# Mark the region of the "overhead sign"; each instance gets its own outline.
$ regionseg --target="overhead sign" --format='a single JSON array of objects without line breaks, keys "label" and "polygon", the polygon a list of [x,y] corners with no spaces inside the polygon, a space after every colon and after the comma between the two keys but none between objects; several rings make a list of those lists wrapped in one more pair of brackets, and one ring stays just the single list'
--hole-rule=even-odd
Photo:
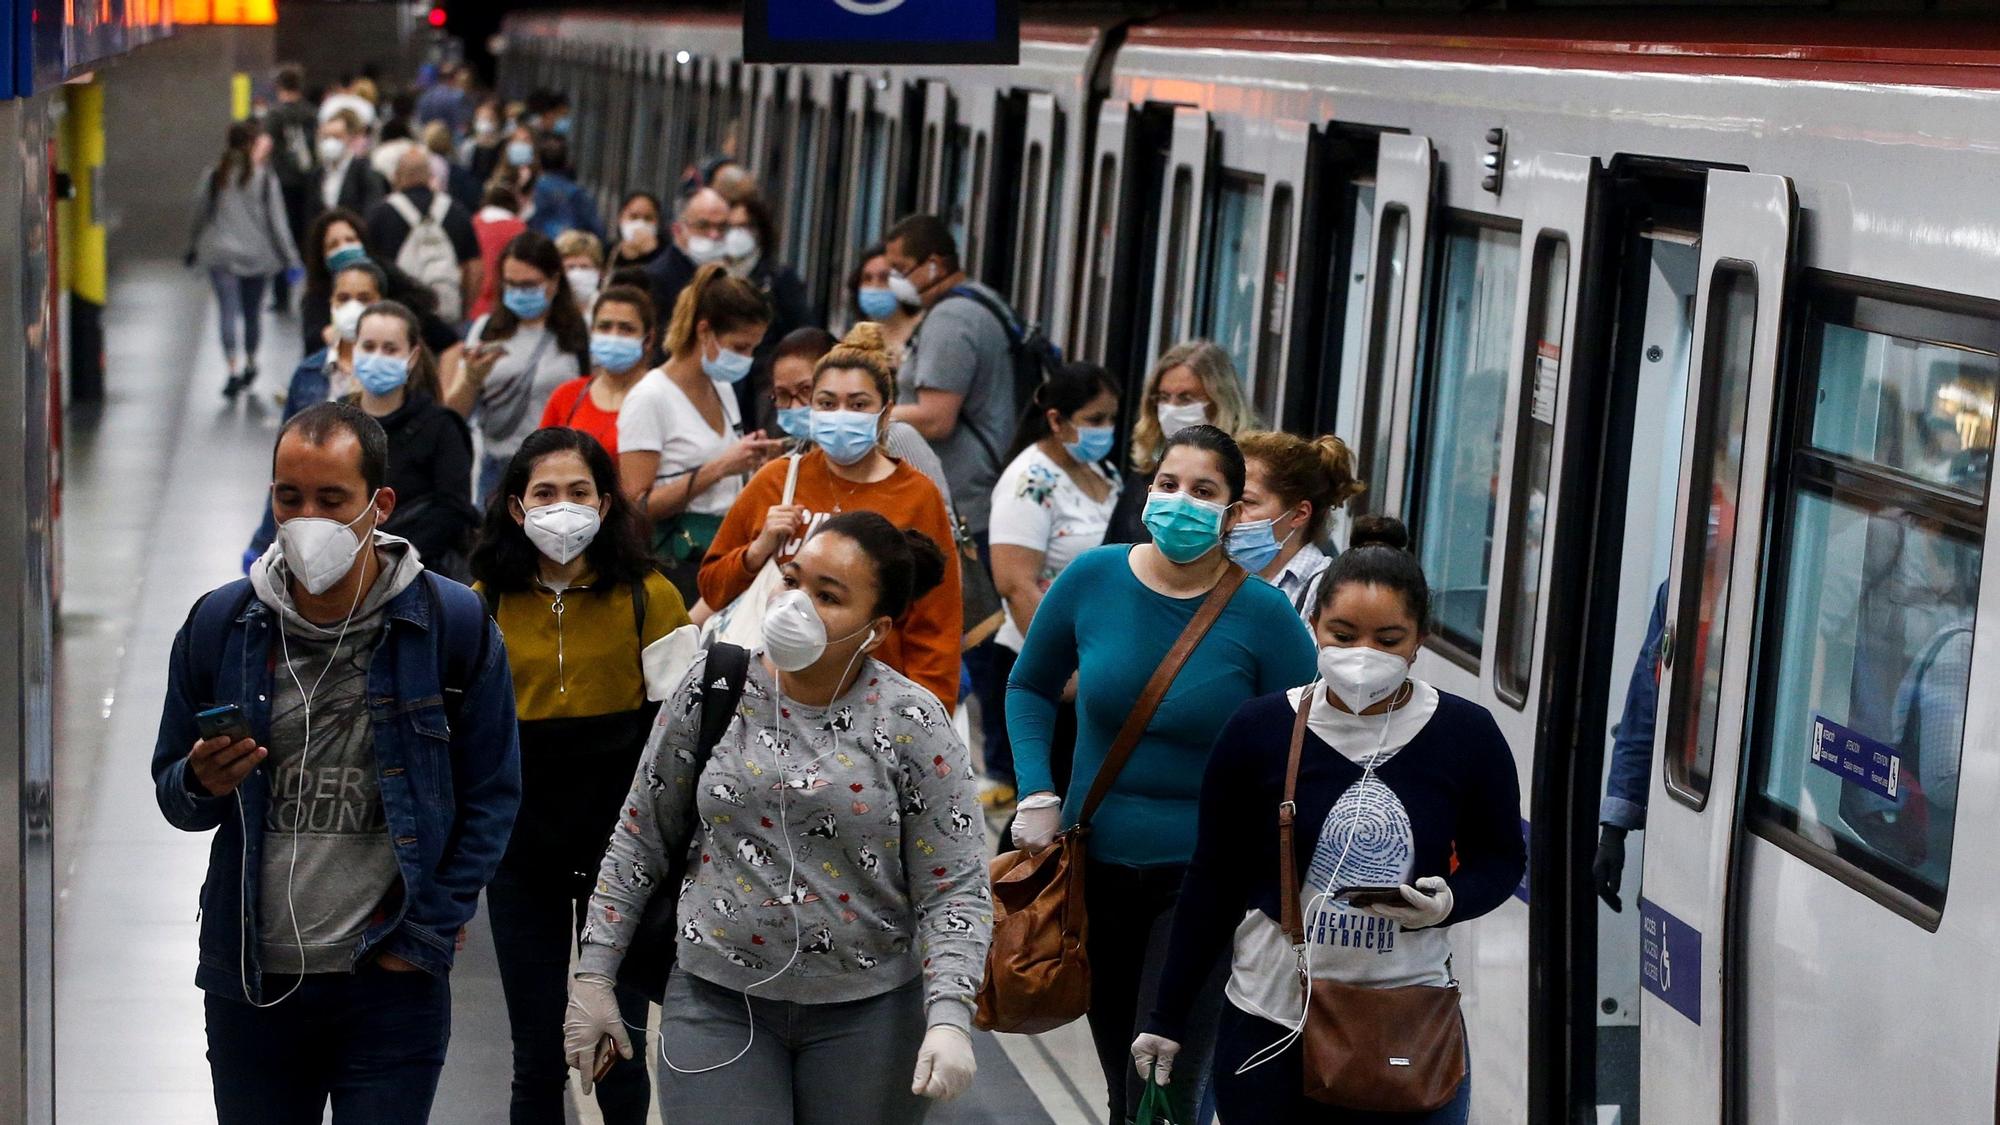
[{"label": "overhead sign", "polygon": [[848,64],[1016,64],[1019,52],[1018,0],[747,0],[744,9],[744,52],[746,61],[760,63]]}]

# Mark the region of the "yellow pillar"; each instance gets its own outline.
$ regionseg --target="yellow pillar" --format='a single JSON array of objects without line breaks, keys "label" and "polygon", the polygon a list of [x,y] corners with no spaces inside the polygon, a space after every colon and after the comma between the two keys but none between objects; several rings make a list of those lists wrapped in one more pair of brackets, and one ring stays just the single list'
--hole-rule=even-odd
[{"label": "yellow pillar", "polygon": [[108,299],[106,231],[99,215],[95,192],[105,159],[102,82],[95,78],[88,82],[66,84],[67,110],[62,138],[64,150],[61,166],[73,183],[73,197],[63,204],[62,241],[66,280],[71,292],[100,306]]},{"label": "yellow pillar", "polygon": [[233,74],[231,83],[232,115],[234,120],[241,121],[250,118],[252,106],[252,85],[250,75],[242,72]]}]

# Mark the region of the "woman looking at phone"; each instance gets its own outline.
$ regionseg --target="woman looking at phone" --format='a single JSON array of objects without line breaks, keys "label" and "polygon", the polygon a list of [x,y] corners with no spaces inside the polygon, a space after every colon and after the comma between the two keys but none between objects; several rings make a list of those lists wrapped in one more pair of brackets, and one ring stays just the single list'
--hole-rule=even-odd
[{"label": "woman looking at phone", "polygon": [[[1327,570],[1312,617],[1320,678],[1305,686],[1251,700],[1223,728],[1202,784],[1198,830],[1151,1022],[1130,1048],[1140,1074],[1167,1083],[1199,989],[1220,952],[1234,946],[1213,1056],[1213,1090],[1224,1121],[1282,1121],[1307,1125],[1387,1122],[1462,1125],[1468,1117],[1469,1083],[1461,1082],[1448,1104],[1428,1113],[1362,1113],[1305,1097],[1303,1045],[1293,1036],[1307,1002],[1301,977],[1375,989],[1451,985],[1449,926],[1485,915],[1507,901],[1525,870],[1517,771],[1509,748],[1490,714],[1478,704],[1439,690],[1409,673],[1428,624],[1430,590],[1399,522],[1374,515],[1355,520],[1349,548]],[[1278,818],[1286,793],[1295,723],[1302,707],[1307,717],[1296,771],[1293,870],[1305,876],[1298,892],[1305,944],[1297,949],[1284,926]]]}]

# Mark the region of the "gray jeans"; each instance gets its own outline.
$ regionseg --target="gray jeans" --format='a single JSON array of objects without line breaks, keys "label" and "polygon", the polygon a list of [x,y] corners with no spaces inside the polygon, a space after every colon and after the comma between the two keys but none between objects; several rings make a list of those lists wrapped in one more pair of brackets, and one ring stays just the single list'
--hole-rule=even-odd
[{"label": "gray jeans", "polygon": [[[921,978],[872,999],[833,1004],[803,1004],[752,998],[747,1013],[744,994],[705,982],[677,968],[667,982],[661,1017],[662,1047],[671,1064],[655,1063],[663,1118],[669,1122],[738,1121],[774,1125],[918,1125],[926,1114],[930,1101],[909,1091],[917,1055],[927,1028]],[[744,1050],[737,1062],[699,1075],[677,1072],[717,1066]]]}]

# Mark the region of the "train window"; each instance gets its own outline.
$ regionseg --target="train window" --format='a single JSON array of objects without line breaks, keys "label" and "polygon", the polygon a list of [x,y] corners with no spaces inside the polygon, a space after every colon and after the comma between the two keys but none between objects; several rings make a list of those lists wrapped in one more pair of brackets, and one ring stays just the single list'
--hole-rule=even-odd
[{"label": "train window", "polygon": [[1034,296],[1037,291],[1036,231],[1040,225],[1043,199],[1044,151],[1039,141],[1028,144],[1021,198],[1022,204],[1014,264],[1013,306],[1028,321],[1034,321]]},{"label": "train window", "polygon": [[1366,374],[1361,383],[1363,394],[1362,431],[1366,464],[1365,480],[1371,487],[1356,500],[1370,511],[1381,512],[1393,439],[1395,363],[1402,327],[1406,269],[1409,246],[1409,215],[1401,206],[1385,209],[1377,251],[1378,276],[1357,283],[1374,285],[1374,298],[1368,310],[1372,330],[1368,335]]},{"label": "train window", "polygon": [[940,196],[947,210],[946,217],[956,243],[960,248],[962,261],[968,260],[967,241],[969,222],[971,179],[967,165],[972,148],[970,127],[960,125],[950,128],[944,164],[944,181]]},{"label": "train window", "polygon": [[2000,322],[1994,311],[1915,306],[1853,291],[1846,282],[1825,282],[1808,290],[1800,382],[1810,387],[1797,406],[1797,446],[1783,480],[1768,636],[1772,651],[1751,747],[1753,822],[1804,855],[1933,927],[1943,907],[1950,867],[1993,438],[1996,387],[2000,387]]},{"label": "train window", "polygon": [[1164,301],[1164,315],[1161,321],[1161,336],[1155,352],[1163,352],[1172,346],[1179,336],[1182,313],[1182,273],[1189,214],[1193,204],[1192,172],[1182,165],[1174,170],[1169,223],[1167,230],[1167,253],[1163,277],[1166,292],[1157,296]]},{"label": "train window", "polygon": [[926,208],[933,206],[934,200],[941,198],[936,192],[936,185],[932,182],[938,156],[938,125],[933,122],[925,125],[922,132],[918,193],[919,206]]},{"label": "train window", "polygon": [[988,160],[988,134],[981,132],[974,137],[972,168],[966,190],[967,207],[961,242],[961,263],[967,273],[978,276],[982,238],[981,228],[986,210],[986,187]]},{"label": "train window", "polygon": [[1087,323],[1082,345],[1102,357],[1105,308],[1110,298],[1110,279],[1116,239],[1114,201],[1118,193],[1118,160],[1113,154],[1102,155],[1095,183],[1096,204],[1093,218],[1092,257],[1088,277],[1089,291],[1084,310]]},{"label": "train window", "polygon": [[1271,217],[1264,258],[1264,312],[1261,344],[1258,350],[1255,380],[1255,405],[1258,415],[1276,425],[1281,409],[1282,364],[1291,290],[1289,284],[1293,213],[1293,189],[1287,184],[1278,186],[1272,194]]},{"label": "train window", "polygon": [[1743,438],[1749,401],[1753,338],[1758,313],[1755,274],[1745,263],[1723,263],[1712,279],[1705,369],[1701,374],[1695,450],[1706,452],[1690,468],[1688,528],[1706,527],[1701,535],[1690,533],[1684,546],[1680,607],[1669,612],[1669,620],[1692,623],[1672,640],[1673,707],[1667,725],[1665,771],[1668,790],[1691,807],[1702,808],[1708,795],[1722,684],[1723,639],[1730,608],[1732,564],[1743,459]]},{"label": "train window", "polygon": [[1503,633],[1496,673],[1497,694],[1517,708],[1524,707],[1530,682],[1540,606],[1542,555],[1548,512],[1548,494],[1554,445],[1569,278],[1569,245],[1562,236],[1544,236],[1536,246],[1529,323],[1535,332],[1526,342],[1524,381],[1519,406],[1508,541],[1511,549],[1504,563],[1500,624]]},{"label": "train window", "polygon": [[[1225,170],[1218,177],[1215,218],[1208,240],[1208,259],[1204,273],[1207,288],[1202,300],[1203,314],[1197,331],[1225,348],[1240,375],[1249,375],[1256,341],[1259,279],[1258,238],[1263,226],[1265,184],[1261,177]],[[1170,229],[1176,232],[1186,229],[1177,225]]]},{"label": "train window", "polygon": [[1456,217],[1448,219],[1440,246],[1441,279],[1433,298],[1423,377],[1421,416],[1415,432],[1411,524],[1421,562],[1434,590],[1432,639],[1442,653],[1474,668],[1483,647],[1488,565],[1495,513],[1494,493],[1517,283],[1519,231]]}]

